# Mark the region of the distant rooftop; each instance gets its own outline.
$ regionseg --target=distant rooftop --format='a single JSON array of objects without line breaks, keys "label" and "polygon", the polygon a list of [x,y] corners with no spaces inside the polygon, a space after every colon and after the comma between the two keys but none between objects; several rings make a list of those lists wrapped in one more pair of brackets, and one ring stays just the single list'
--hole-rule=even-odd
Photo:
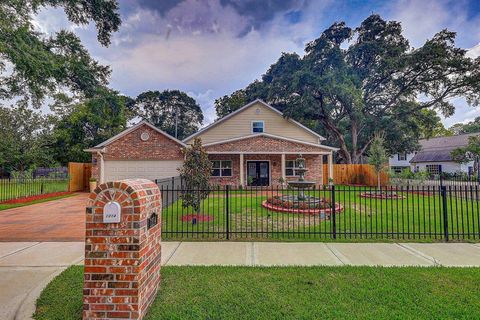
[{"label": "distant rooftop", "polygon": [[479,133],[474,133],[451,136],[436,137],[428,139],[423,139],[419,141],[421,148],[416,154],[410,161],[412,163],[427,162],[452,161],[451,154],[452,151],[457,148],[466,146],[468,143],[468,138],[471,136],[475,136],[480,135],[480,131]]}]

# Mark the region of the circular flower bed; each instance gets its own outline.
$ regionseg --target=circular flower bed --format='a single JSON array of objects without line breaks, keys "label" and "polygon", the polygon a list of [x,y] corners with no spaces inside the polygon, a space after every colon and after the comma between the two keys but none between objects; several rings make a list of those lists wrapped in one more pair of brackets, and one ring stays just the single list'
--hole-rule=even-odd
[{"label": "circular flower bed", "polygon": [[380,199],[387,199],[398,200],[405,199],[405,196],[399,195],[393,192],[388,193],[382,192],[363,192],[365,193],[360,193],[360,195],[359,196],[363,198]]},{"label": "circular flower bed", "polygon": [[[273,211],[290,213],[305,214],[322,215],[322,217],[329,216],[331,212],[332,208],[331,202],[327,199],[323,198],[315,198],[311,197],[304,200],[293,200],[287,196],[274,196],[262,202],[262,206],[267,209]],[[335,206],[335,211],[339,212],[343,210],[343,208],[340,204],[336,203]]]},{"label": "circular flower bed", "polygon": [[202,222],[213,221],[213,216],[209,215],[199,214],[189,214],[181,216],[181,220],[184,222]]}]

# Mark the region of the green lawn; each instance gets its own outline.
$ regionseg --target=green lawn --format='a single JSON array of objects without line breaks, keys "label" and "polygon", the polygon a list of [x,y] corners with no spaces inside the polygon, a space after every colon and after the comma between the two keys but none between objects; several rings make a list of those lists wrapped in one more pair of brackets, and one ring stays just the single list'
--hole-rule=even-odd
[{"label": "green lawn", "polygon": [[69,179],[40,179],[0,179],[0,201],[5,201],[7,200],[37,195],[57,192],[68,191],[68,187]]},{"label": "green lawn", "polygon": [[[277,267],[273,268],[243,267],[163,267],[161,289],[146,319],[334,319],[480,319],[480,268],[447,268],[433,267],[429,268],[335,267]],[[81,319],[82,301],[82,267],[75,266],[68,269],[47,286],[38,300],[35,319],[63,320]]]},{"label": "green lawn", "polygon": [[76,195],[72,193],[73,194],[69,194],[52,197],[47,198],[43,199],[36,200],[24,203],[6,204],[0,204],[0,211],[18,207],[21,207],[39,203],[55,200],[56,200],[69,197]]},{"label": "green lawn", "polygon": [[[344,187],[337,187],[335,201],[343,206],[344,210],[336,215],[337,240],[390,240],[394,239],[424,241],[442,240],[444,232],[442,199],[438,193],[427,195],[415,193],[397,193],[406,197],[402,200],[370,199],[361,198],[360,193],[368,189]],[[332,231],[332,221],[323,219],[318,216],[281,213],[269,211],[261,206],[262,201],[267,200],[267,195],[236,191],[229,198],[229,230],[231,239],[256,239],[263,238],[285,240],[330,240]],[[175,202],[163,210],[162,215],[164,238],[225,238],[226,224],[226,199],[222,193],[215,192],[202,202],[200,212],[212,216],[214,221],[201,222],[194,224],[182,221],[182,216],[194,212],[192,208],[182,208],[181,200]],[[473,198],[460,194],[456,197],[449,194],[447,198],[448,228],[451,239],[476,240],[480,238],[480,199],[472,192]],[[330,191],[316,191],[309,194],[330,199]],[[199,236],[197,232],[209,232]]]}]

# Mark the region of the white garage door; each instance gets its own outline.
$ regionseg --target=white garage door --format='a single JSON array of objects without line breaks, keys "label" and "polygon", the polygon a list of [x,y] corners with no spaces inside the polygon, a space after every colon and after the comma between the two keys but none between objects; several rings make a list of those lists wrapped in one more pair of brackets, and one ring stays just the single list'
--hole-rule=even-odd
[{"label": "white garage door", "polygon": [[172,177],[179,175],[177,168],[182,167],[183,161],[179,160],[165,160],[163,161],[104,161],[104,167],[105,171],[104,178],[106,182],[131,178],[144,178],[152,180]]}]

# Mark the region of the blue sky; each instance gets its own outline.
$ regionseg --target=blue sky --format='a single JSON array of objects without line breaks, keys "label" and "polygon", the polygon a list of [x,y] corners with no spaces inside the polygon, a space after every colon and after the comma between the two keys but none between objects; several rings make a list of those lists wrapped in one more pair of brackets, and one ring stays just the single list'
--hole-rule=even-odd
[{"label": "blue sky", "polygon": [[[133,97],[146,90],[179,89],[185,91],[199,102],[204,112],[207,124],[215,119],[213,104],[214,99],[244,87],[262,75],[272,63],[276,61],[282,52],[296,52],[302,55],[305,43],[318,37],[324,29],[336,21],[345,21],[350,27],[355,27],[371,13],[377,13],[386,19],[400,21],[412,46],[417,47],[440,30],[446,28],[457,32],[457,45],[468,50],[471,57],[480,55],[480,0],[444,1],[440,0],[348,1],[322,0],[287,0],[281,1],[262,0],[119,0],[123,22],[119,32],[113,35],[111,47],[105,48],[97,43],[94,26],[74,26],[68,23],[62,10],[49,8],[42,11],[34,18],[38,29],[48,34],[62,28],[74,29],[94,57],[103,63],[111,66],[113,70],[110,87]],[[471,120],[480,114],[480,108],[468,107],[462,99],[456,99],[457,111],[454,116],[444,120],[445,125]]]}]

